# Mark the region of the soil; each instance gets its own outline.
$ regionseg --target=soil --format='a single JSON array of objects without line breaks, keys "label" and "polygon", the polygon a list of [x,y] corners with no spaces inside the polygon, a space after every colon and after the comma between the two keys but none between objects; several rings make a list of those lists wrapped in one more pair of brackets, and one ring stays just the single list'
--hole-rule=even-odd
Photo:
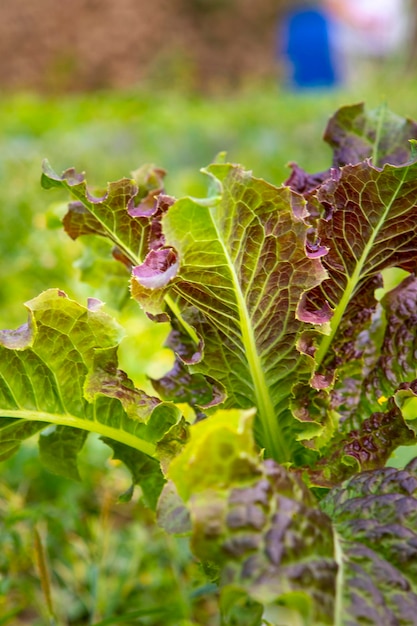
[{"label": "soil", "polygon": [[270,77],[276,71],[275,40],[279,6],[284,4],[276,0],[173,0],[74,0],[66,3],[53,0],[14,0],[0,3],[0,87],[7,90],[26,89],[54,92],[130,87],[148,81],[159,84],[208,90],[227,85],[233,87],[252,78]]}]

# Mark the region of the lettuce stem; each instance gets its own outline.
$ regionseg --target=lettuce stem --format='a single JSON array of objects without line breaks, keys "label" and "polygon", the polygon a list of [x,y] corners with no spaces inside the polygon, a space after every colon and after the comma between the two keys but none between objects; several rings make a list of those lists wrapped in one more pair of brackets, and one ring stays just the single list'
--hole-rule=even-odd
[{"label": "lettuce stem", "polygon": [[0,411],[0,417],[17,418],[29,421],[45,422],[55,425],[67,426],[95,433],[99,435],[129,446],[138,450],[152,457],[154,456],[156,448],[154,444],[129,433],[129,432],[109,426],[95,420],[84,419],[67,413],[63,414],[57,414],[40,411],[20,410],[12,410],[6,409]]},{"label": "lettuce stem", "polygon": [[253,328],[240,282],[228,249],[223,240],[215,219],[213,217],[213,224],[217,232],[218,240],[222,246],[233,284],[236,297],[241,335],[247,361],[254,388],[258,417],[264,437],[260,444],[266,451],[266,455],[280,463],[284,463],[290,460],[287,448],[284,444],[283,434],[278,421],[275,409],[257,348]]}]

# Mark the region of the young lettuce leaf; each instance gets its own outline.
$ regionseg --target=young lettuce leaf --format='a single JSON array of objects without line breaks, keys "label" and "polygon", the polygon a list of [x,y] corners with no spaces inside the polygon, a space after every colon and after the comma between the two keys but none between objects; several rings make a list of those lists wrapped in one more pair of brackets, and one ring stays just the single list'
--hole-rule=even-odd
[{"label": "young lettuce leaf", "polygon": [[[122,329],[112,318],[100,310],[97,301],[91,301],[88,309],[71,300],[61,291],[52,289],[27,303],[30,320],[16,331],[0,331],[0,453],[3,459],[15,452],[22,440],[42,430],[40,441],[41,457],[50,470],[72,478],[78,479],[77,457],[89,432],[95,432],[104,438],[128,467],[145,465],[154,478],[154,486],[145,490],[147,499],[155,503],[164,482],[156,455],[157,444],[181,418],[178,409],[136,389],[124,373],[117,368],[117,346],[122,336]],[[134,477],[137,482],[141,482],[141,473],[136,470]]]},{"label": "young lettuce leaf", "polygon": [[411,139],[417,139],[417,123],[410,119],[399,116],[388,110],[385,104],[374,110],[366,111],[363,102],[355,105],[345,106],[339,109],[330,119],[324,134],[324,139],[333,150],[333,167],[341,167],[348,164],[356,164],[371,157],[373,165],[380,167],[387,163],[397,165],[407,162],[409,158],[409,149],[407,142]]},{"label": "young lettuce leaf", "polygon": [[[332,163],[333,168],[337,168],[371,159],[374,166],[381,167],[385,164],[400,165],[406,163],[409,159],[410,150],[407,142],[417,140],[417,123],[410,119],[406,119],[391,112],[383,105],[374,110],[366,110],[363,103],[341,107],[330,119],[324,134],[324,139],[332,149],[333,156]],[[295,163],[291,163],[292,172],[286,184],[301,193],[306,194],[315,189],[323,182],[330,177],[331,168],[315,174],[310,174],[306,172]]]}]

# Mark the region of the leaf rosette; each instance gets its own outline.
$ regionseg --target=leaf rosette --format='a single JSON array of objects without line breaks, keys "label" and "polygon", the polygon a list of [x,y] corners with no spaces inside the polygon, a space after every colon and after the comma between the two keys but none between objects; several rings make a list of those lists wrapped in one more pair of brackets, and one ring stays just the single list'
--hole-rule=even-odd
[{"label": "leaf rosette", "polygon": [[[78,478],[77,457],[89,432],[97,432],[128,467],[150,506],[158,506],[159,521],[168,531],[190,535],[193,550],[219,584],[223,625],[259,626],[263,623],[301,623],[305,626],[369,624],[414,624],[417,607],[416,570],[416,462],[399,471],[384,466],[397,447],[416,443],[417,389],[416,352],[417,264],[417,161],[409,157],[405,140],[417,141],[417,125],[384,111],[366,112],[362,105],[342,108],[330,121],[324,138],[334,150],[332,167],[313,176],[294,165],[286,186],[275,187],[236,165],[216,161],[205,170],[213,186],[208,198],[170,198],[162,187],[163,172],[150,165],[96,193],[90,190],[84,177],[71,169],[59,176],[45,163],[43,186],[64,188],[74,196],[63,224],[71,238],[94,234],[111,241],[113,256],[127,268],[132,296],[153,319],[172,323],[167,344],[176,355],[173,369],[154,383],[157,398],[138,390],[116,364],[121,329],[93,300],[84,308],[54,289],[28,302],[29,322],[18,330],[0,332],[0,456],[7,459],[23,440],[41,431],[40,454],[49,469]],[[178,407],[185,402],[196,420],[190,427]]]}]

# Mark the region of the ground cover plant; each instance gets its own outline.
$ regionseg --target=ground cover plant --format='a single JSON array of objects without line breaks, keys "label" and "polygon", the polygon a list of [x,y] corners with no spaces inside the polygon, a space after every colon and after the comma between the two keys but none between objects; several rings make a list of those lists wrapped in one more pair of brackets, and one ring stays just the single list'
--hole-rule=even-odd
[{"label": "ground cover plant", "polygon": [[340,109],[328,124],[325,137],[334,152],[332,168],[311,176],[295,164],[285,186],[274,186],[220,157],[205,170],[212,183],[206,198],[173,198],[163,189],[163,171],[145,167],[99,191],[87,187],[84,177],[71,169],[59,176],[46,163],[42,185],[67,189],[73,197],[63,224],[71,238],[98,236],[109,242],[119,280],[130,281],[131,295],[156,323],[171,324],[168,344],[176,358],[171,371],[153,383],[155,395],[139,390],[118,366],[117,349],[123,330],[94,297],[84,307],[54,288],[27,302],[29,322],[14,331],[1,331],[1,457],[12,456],[24,440],[39,432],[40,459],[52,472],[78,479],[77,458],[90,432],[98,434],[131,472],[146,504],[157,512],[158,523],[169,532],[189,536],[192,549],[218,590],[222,624],[412,624],[417,606],[415,563],[415,495],[417,481],[415,461],[400,470],[384,466],[398,447],[415,445],[416,390],[415,353],[417,166],[413,153],[417,125],[381,110],[368,112],[360,105]]}]

